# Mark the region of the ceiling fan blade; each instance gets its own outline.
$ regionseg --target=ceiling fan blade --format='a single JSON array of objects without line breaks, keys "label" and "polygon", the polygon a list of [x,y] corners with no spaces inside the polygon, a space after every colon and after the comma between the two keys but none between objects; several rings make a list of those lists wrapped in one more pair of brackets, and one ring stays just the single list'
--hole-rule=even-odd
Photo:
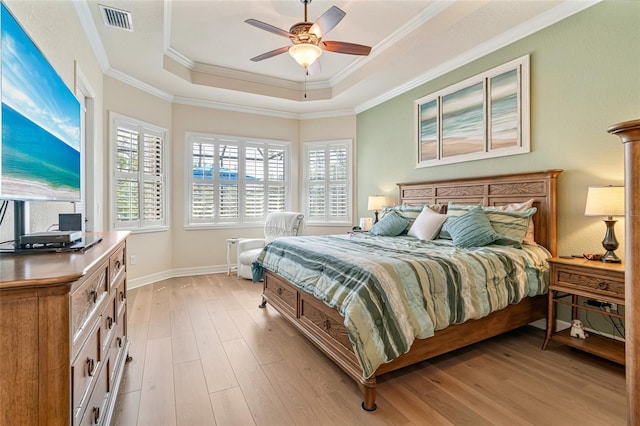
[{"label": "ceiling fan blade", "polygon": [[312,63],[312,64],[307,67],[307,74],[310,75],[315,75],[320,74],[321,70],[321,67],[319,58]]},{"label": "ceiling fan blade", "polygon": [[357,55],[368,56],[371,50],[371,47],[363,45],[351,43],[335,41],[323,41],[322,43],[324,50],[330,51],[338,53]]},{"label": "ceiling fan blade", "polygon": [[258,20],[254,19],[248,19],[244,21],[251,25],[266,31],[289,38],[292,35],[289,32],[274,26]]},{"label": "ceiling fan blade", "polygon": [[285,46],[265,53],[252,58],[250,59],[255,62],[270,58],[286,52],[289,50],[289,46]]},{"label": "ceiling fan blade", "polygon": [[347,14],[342,10],[335,6],[334,6],[329,9],[321,16],[314,23],[309,30],[309,33],[313,33],[319,38],[321,38],[334,28],[344,17]]}]

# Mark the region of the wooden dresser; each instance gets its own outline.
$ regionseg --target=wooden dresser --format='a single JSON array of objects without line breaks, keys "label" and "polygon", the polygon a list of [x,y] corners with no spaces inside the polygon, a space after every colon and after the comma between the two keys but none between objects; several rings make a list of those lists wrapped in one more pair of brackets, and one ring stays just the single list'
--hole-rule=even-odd
[{"label": "wooden dresser", "polygon": [[93,235],[104,237],[102,241],[84,252],[13,255],[0,255],[0,425],[32,425],[40,424],[61,425],[106,425],[110,422],[128,351],[126,323],[126,244],[127,232],[108,232]]}]

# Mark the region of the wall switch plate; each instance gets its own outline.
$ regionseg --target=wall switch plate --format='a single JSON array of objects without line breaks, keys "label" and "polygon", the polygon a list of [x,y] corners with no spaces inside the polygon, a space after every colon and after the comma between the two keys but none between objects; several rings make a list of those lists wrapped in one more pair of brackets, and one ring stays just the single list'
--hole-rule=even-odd
[{"label": "wall switch plate", "polygon": [[135,255],[131,255],[130,258],[130,263],[131,265],[135,265],[137,260],[136,256]]}]

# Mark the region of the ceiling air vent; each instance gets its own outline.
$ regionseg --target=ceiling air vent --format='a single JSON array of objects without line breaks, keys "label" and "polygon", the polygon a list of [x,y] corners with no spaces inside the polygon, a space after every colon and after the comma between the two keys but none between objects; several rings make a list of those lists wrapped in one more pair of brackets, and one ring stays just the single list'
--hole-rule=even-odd
[{"label": "ceiling air vent", "polygon": [[99,5],[99,6],[105,25],[129,31],[133,31],[132,24],[132,14],[126,11],[117,9],[107,6],[103,5]]}]

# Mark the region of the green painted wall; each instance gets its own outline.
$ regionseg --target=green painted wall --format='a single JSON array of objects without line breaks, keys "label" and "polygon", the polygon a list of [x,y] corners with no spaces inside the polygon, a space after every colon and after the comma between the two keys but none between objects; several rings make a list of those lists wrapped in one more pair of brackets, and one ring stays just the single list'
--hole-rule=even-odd
[{"label": "green painted wall", "polygon": [[[564,169],[559,181],[558,253],[600,252],[605,229],[601,219],[583,216],[588,185],[623,184],[623,148],[618,138],[607,134],[606,129],[612,124],[640,117],[640,1],[605,1],[399,96],[359,114],[357,118],[357,135],[358,147],[356,156],[358,217],[372,215],[366,209],[367,195],[382,193],[398,198],[396,183],[541,170],[555,168]],[[426,168],[416,169],[414,100],[519,57],[530,53],[531,95],[531,153],[527,154]],[[623,219],[616,227],[618,237],[622,240],[624,224]],[[616,253],[624,255],[623,244]]]}]

